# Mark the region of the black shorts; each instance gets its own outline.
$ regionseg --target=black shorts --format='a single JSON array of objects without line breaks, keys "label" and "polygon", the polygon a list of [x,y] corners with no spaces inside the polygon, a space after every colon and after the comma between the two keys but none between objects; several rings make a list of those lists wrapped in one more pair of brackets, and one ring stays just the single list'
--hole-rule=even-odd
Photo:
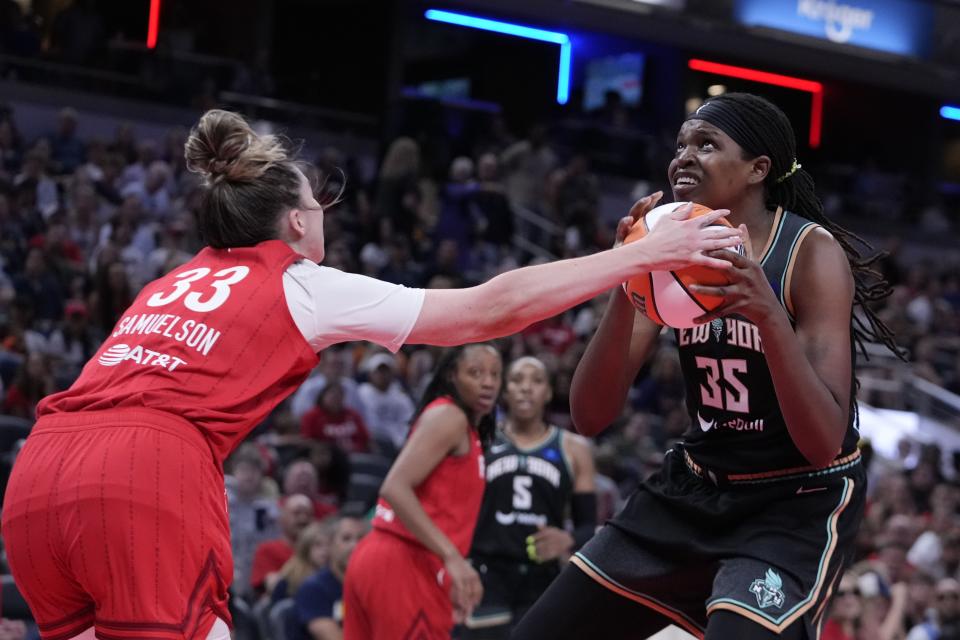
[{"label": "black shorts", "polygon": [[516,624],[543,593],[560,572],[559,563],[555,561],[539,564],[505,559],[476,556],[471,558],[471,562],[480,575],[484,590],[482,601],[472,614],[466,625],[469,629],[479,629],[493,627],[503,627]]},{"label": "black shorts", "polygon": [[857,453],[835,462],[831,467],[811,472],[764,474],[719,486],[677,448],[666,455],[663,468],[640,487],[621,512],[570,561],[604,587],[659,612],[694,635],[702,638],[709,613],[725,609],[743,616],[777,633],[801,620],[809,638],[817,637],[829,600],[850,558],[864,507],[866,478]]}]

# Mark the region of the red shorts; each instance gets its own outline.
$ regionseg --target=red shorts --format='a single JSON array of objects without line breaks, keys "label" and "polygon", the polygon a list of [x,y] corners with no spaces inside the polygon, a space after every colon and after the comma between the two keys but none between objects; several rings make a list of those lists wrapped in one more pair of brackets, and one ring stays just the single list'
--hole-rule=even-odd
[{"label": "red shorts", "polygon": [[361,540],[351,555],[344,583],[344,640],[449,640],[453,625],[453,610],[449,592],[449,580],[445,578],[444,565],[439,557],[417,544],[376,529]]},{"label": "red shorts", "polygon": [[191,424],[168,414],[147,410],[121,410],[47,416],[37,422],[18,457],[9,481],[2,514],[2,530],[11,571],[36,620],[43,640],[65,640],[94,625],[97,637],[106,640],[144,638],[167,640],[205,638],[217,617],[230,623],[226,593],[233,573],[229,528],[222,474],[204,438]]}]

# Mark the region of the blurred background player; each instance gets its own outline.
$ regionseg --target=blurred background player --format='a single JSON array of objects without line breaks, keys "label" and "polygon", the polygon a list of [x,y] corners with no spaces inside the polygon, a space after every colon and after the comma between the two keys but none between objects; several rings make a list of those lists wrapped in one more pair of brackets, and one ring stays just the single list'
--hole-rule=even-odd
[{"label": "blurred background player", "polygon": [[[132,629],[155,638],[228,638],[228,589],[233,573],[228,516],[224,496],[223,463],[239,442],[308,376],[325,346],[349,340],[369,340],[395,351],[406,342],[448,345],[503,336],[571,306],[642,270],[716,261],[700,252],[738,242],[736,234],[708,228],[709,219],[676,220],[650,241],[565,262],[517,270],[470,289],[423,291],[319,266],[325,257],[324,208],[295,160],[275,135],[257,135],[240,115],[212,109],[193,128],[185,146],[186,167],[204,177],[204,189],[197,213],[199,230],[208,245],[189,262],[145,286],[114,327],[70,389],[48,397],[37,408],[38,419],[18,457],[4,499],[2,526],[12,572],[45,638],[129,636]],[[536,286],[535,304],[526,294]]]},{"label": "blurred background player", "polygon": [[[503,398],[506,414],[493,442],[485,452],[487,484],[469,558],[480,575],[484,590],[483,601],[466,622],[465,638],[492,640],[507,637],[511,625],[519,620],[558,574],[562,564],[595,533],[597,514],[594,464],[588,441],[580,436],[563,430],[545,421],[544,412],[552,397],[551,383],[545,364],[537,358],[526,356],[513,361],[507,368]],[[572,519],[572,533],[564,526]]]},{"label": "blurred background player", "polygon": [[[700,317],[697,328],[676,330],[691,427],[667,455],[662,469],[642,483],[623,509],[581,551],[519,625],[515,638],[647,637],[671,623],[706,639],[817,638],[830,597],[852,555],[866,497],[866,479],[857,445],[854,351],[857,342],[876,340],[897,351],[890,332],[866,304],[887,294],[889,286],[874,273],[853,244],[857,239],[825,217],[810,176],[799,167],[792,125],[779,108],[754,94],[729,93],[712,99],[688,116],[679,131],[668,174],[675,199],[731,209],[731,222],[743,230],[747,256],[730,251],[714,252],[731,263],[728,286],[691,286],[694,291],[724,298],[720,307]],[[616,291],[574,377],[571,400],[574,421],[580,433],[597,434],[619,411],[631,382],[650,353],[661,330]],[[865,317],[854,323],[854,304]]]},{"label": "blurred background player", "polygon": [[346,577],[346,619],[344,628],[346,640],[374,640],[382,638],[448,638],[455,622],[463,622],[481,600],[483,589],[477,572],[466,560],[485,486],[483,442],[489,443],[495,432],[495,418],[492,414],[500,391],[502,376],[502,360],[495,348],[487,344],[473,344],[449,350],[441,359],[426,390],[409,436],[383,484],[371,534],[357,547]]}]

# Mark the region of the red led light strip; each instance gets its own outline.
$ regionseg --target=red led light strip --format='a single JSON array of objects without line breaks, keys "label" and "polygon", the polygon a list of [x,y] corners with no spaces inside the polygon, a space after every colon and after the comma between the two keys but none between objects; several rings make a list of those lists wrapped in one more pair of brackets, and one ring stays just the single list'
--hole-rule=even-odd
[{"label": "red led light strip", "polygon": [[150,0],[150,6],[148,28],[146,46],[151,49],[155,48],[157,43],[159,28],[159,21],[161,4],[161,0]]},{"label": "red led light strip", "polygon": [[690,59],[688,65],[690,69],[724,76],[737,78],[804,91],[811,93],[811,110],[809,138],[809,147],[814,148],[820,147],[823,116],[823,85],[819,82],[742,67],[723,64],[697,59]]}]

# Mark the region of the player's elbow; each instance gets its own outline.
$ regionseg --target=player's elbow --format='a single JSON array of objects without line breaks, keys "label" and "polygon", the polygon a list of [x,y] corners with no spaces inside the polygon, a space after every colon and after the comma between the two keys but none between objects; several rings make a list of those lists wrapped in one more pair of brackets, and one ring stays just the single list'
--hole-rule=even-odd
[{"label": "player's elbow", "polygon": [[570,402],[572,423],[577,433],[587,437],[591,437],[595,436],[605,429],[612,420],[607,420],[599,411],[586,405],[581,401],[577,401],[575,396],[571,396]]},{"label": "player's elbow", "polygon": [[478,311],[474,320],[474,342],[493,339],[512,334],[525,328],[531,322],[527,319],[529,300],[525,300],[517,289],[507,286],[508,283],[497,277],[477,287],[479,297],[476,307]]}]

